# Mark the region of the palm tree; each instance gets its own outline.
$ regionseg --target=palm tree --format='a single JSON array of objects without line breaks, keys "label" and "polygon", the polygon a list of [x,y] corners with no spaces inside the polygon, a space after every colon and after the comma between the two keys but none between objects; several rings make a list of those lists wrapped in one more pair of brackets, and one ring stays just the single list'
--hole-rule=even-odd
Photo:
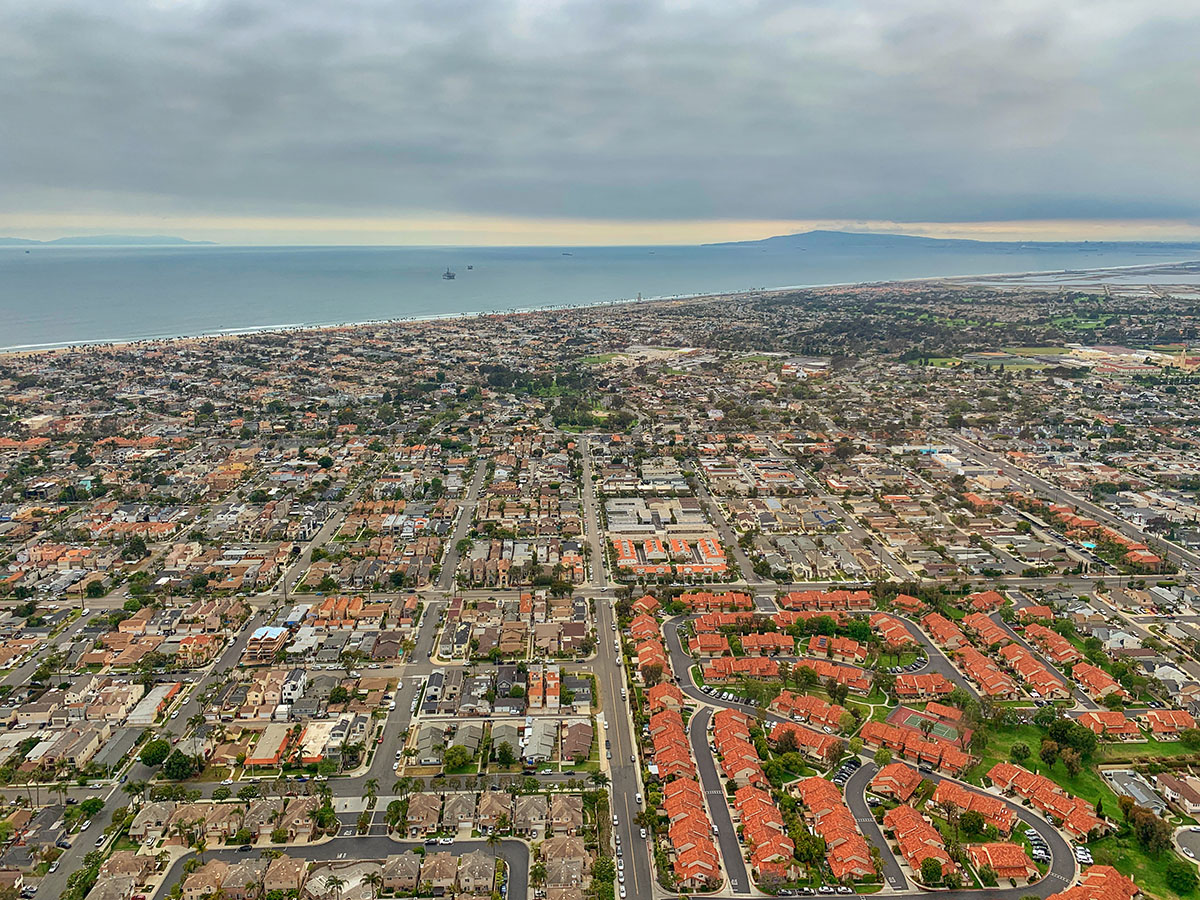
[{"label": "palm tree", "polygon": [[198,858],[203,865],[204,855],[207,848],[207,841],[205,836],[202,834],[196,838],[194,845]]},{"label": "palm tree", "polygon": [[325,883],[326,889],[332,892],[339,898],[345,885],[345,881],[337,875],[331,875],[326,878]]},{"label": "palm tree", "polygon": [[493,860],[495,860],[497,855],[497,851],[496,849],[500,841],[500,838],[497,832],[497,829],[493,829],[487,836],[486,841],[493,854]]},{"label": "palm tree", "polygon": [[372,871],[365,876],[364,880],[371,888],[371,892],[372,900],[376,900],[378,896],[379,891],[382,887],[383,883],[383,878],[381,872]]},{"label": "palm tree", "polygon": [[377,793],[379,785],[377,778],[369,778],[364,784],[364,791],[368,801],[368,808],[373,808],[377,797]]},{"label": "palm tree", "polygon": [[597,786],[607,786],[610,782],[610,778],[606,773],[597,771],[590,776],[591,783]]}]

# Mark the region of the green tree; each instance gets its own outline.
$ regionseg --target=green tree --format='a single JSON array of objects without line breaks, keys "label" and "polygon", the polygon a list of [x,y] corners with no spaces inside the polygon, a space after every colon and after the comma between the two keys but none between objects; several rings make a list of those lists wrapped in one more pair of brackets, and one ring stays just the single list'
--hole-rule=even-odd
[{"label": "green tree", "polygon": [[1039,755],[1043,762],[1048,766],[1053,766],[1057,760],[1059,755],[1059,745],[1053,740],[1045,738],[1042,742]]},{"label": "green tree", "polygon": [[985,822],[981,813],[976,810],[969,810],[962,813],[960,820],[960,825],[965,835],[971,837],[980,835],[984,833]]},{"label": "green tree", "polygon": [[1028,759],[1031,754],[1031,750],[1027,743],[1021,742],[1015,742],[1010,749],[1010,758],[1017,763],[1021,763]]},{"label": "green tree", "polygon": [[942,867],[940,862],[936,859],[932,857],[928,857],[921,862],[921,880],[923,884],[933,885],[939,883],[942,879]]},{"label": "green tree", "polygon": [[195,760],[175,748],[167,758],[163,765],[163,773],[172,780],[180,781],[191,777],[195,772]]},{"label": "green tree", "polygon": [[516,758],[512,747],[509,742],[505,741],[499,745],[496,756],[498,764],[506,768],[515,764]]},{"label": "green tree", "polygon": [[1164,875],[1167,886],[1180,895],[1188,895],[1194,892],[1197,887],[1198,879],[1195,867],[1177,858],[1172,860],[1167,864]]},{"label": "green tree", "polygon": [[156,767],[162,764],[167,759],[171,752],[171,745],[167,740],[161,739],[157,739],[151,741],[145,745],[139,757],[141,762],[145,765],[151,767]]},{"label": "green tree", "polygon": [[874,753],[874,762],[880,769],[892,762],[893,756],[891,750],[885,747],[881,747]]},{"label": "green tree", "polygon": [[456,745],[448,748],[445,752],[443,762],[443,767],[446,771],[459,769],[467,765],[472,760],[472,755],[466,747],[460,745]]}]

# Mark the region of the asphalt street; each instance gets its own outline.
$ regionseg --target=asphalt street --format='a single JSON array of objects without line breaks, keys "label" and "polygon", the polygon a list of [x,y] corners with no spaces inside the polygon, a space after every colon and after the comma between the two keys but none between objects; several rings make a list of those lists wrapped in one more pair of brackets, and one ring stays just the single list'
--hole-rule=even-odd
[{"label": "asphalt street", "polygon": [[695,759],[703,791],[706,797],[712,822],[715,827],[729,887],[734,894],[750,894],[750,885],[742,850],[712,752],[708,744],[709,739],[707,728],[714,710],[706,706],[699,709],[691,718],[688,725],[689,739]]}]

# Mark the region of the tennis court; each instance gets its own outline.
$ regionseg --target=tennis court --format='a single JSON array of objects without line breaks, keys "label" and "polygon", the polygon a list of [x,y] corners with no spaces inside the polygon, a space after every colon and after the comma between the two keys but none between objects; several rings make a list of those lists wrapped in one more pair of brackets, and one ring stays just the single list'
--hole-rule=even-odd
[{"label": "tennis court", "polygon": [[953,741],[957,740],[958,733],[954,726],[918,711],[901,706],[888,715],[887,721],[891,724],[915,730],[920,731],[922,721],[933,721],[933,726],[930,732],[931,735]]}]

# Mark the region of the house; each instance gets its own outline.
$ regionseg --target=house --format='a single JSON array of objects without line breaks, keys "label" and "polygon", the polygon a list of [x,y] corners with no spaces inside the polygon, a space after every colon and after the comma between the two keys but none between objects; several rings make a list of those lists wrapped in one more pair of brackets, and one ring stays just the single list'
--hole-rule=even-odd
[{"label": "house", "polygon": [[422,885],[427,884],[435,891],[450,891],[456,883],[458,874],[458,866],[455,856],[449,852],[442,851],[428,854],[425,859],[420,871],[420,881]]},{"label": "house", "polygon": [[1133,881],[1110,866],[1094,865],[1084,870],[1079,884],[1051,895],[1047,900],[1135,900],[1142,895],[1142,891]]},{"label": "house", "polygon": [[410,796],[407,817],[407,826],[410,837],[428,835],[438,829],[442,802],[439,794],[423,792]]},{"label": "house", "polygon": [[1196,727],[1195,718],[1187,711],[1176,709],[1163,709],[1161,710],[1151,710],[1140,717],[1155,739],[1166,741],[1177,740],[1182,732]]},{"label": "house", "polygon": [[494,856],[481,850],[476,850],[467,853],[462,856],[458,869],[458,887],[460,891],[479,894],[490,894],[494,885],[496,864]]},{"label": "house", "polygon": [[156,869],[155,858],[132,850],[114,851],[100,867],[98,877],[103,878],[122,876],[134,877],[136,884],[144,884],[148,878]]},{"label": "house", "polygon": [[1017,821],[1017,814],[1008,804],[993,795],[966,789],[956,782],[942,780],[938,785],[931,798],[931,802],[942,809],[957,808],[960,812],[971,811],[979,812],[987,825],[994,827],[1002,835],[1010,834]]},{"label": "house", "polygon": [[547,824],[548,809],[546,797],[540,794],[515,797],[512,821],[514,834],[523,836],[535,834]]},{"label": "house", "polygon": [[167,826],[175,809],[175,803],[170,801],[148,803],[143,806],[134,817],[128,832],[131,839],[141,843],[148,839],[159,840],[165,834]]},{"label": "house", "polygon": [[1156,786],[1166,800],[1191,817],[1200,812],[1200,779],[1191,775],[1177,776],[1173,774],[1164,772],[1155,776]]},{"label": "house", "polygon": [[941,867],[942,876],[954,871],[956,867],[946,848],[940,832],[919,812],[909,805],[903,804],[885,812],[882,823],[884,830],[892,833],[901,855],[915,875],[920,876],[923,862],[929,858],[936,859]]},{"label": "house", "polygon": [[269,865],[269,860],[261,859],[246,859],[231,865],[222,885],[222,894],[230,900],[251,900],[259,895],[259,887]]},{"label": "house", "polygon": [[445,794],[445,801],[442,813],[442,820],[444,827],[448,830],[454,830],[474,827],[476,814],[476,796],[474,792],[455,792]]},{"label": "house", "polygon": [[579,795],[561,794],[555,793],[551,799],[549,813],[550,826],[554,834],[562,834],[573,835],[577,834],[583,824],[583,806],[582,799]]},{"label": "house", "polygon": [[1122,741],[1138,741],[1144,739],[1141,730],[1119,710],[1088,711],[1078,717],[1077,721],[1092,731],[1098,736],[1111,740]]},{"label": "house", "polygon": [[298,895],[302,890],[307,879],[308,861],[283,854],[272,860],[267,870],[263,883],[264,890],[269,893],[275,891],[286,893],[294,890]]},{"label": "house", "polygon": [[1072,678],[1095,700],[1100,701],[1111,694],[1115,694],[1123,699],[1128,699],[1129,695],[1108,673],[1098,667],[1085,662],[1079,662],[1072,668]]},{"label": "house", "polygon": [[400,854],[388,856],[383,865],[381,873],[383,880],[382,887],[384,891],[393,892],[415,892],[419,884],[422,857],[411,851]]},{"label": "house", "polygon": [[502,817],[511,828],[512,820],[512,799],[508,793],[497,791],[485,791],[480,796],[477,807],[476,820],[481,831],[489,832],[498,826]]},{"label": "house", "polygon": [[880,769],[869,783],[870,790],[880,796],[888,797],[902,803],[907,802],[922,781],[922,776],[916,769],[902,762],[893,762]]},{"label": "house", "polygon": [[183,881],[182,894],[182,900],[199,900],[206,897],[211,897],[222,891],[224,881],[230,867],[227,863],[216,859],[210,859],[204,865],[187,875]]},{"label": "house", "polygon": [[980,844],[968,845],[967,850],[972,864],[977,870],[985,865],[991,867],[1000,882],[1012,879],[1027,883],[1037,879],[1039,874],[1038,870],[1020,845],[1006,842],[991,842]]}]

